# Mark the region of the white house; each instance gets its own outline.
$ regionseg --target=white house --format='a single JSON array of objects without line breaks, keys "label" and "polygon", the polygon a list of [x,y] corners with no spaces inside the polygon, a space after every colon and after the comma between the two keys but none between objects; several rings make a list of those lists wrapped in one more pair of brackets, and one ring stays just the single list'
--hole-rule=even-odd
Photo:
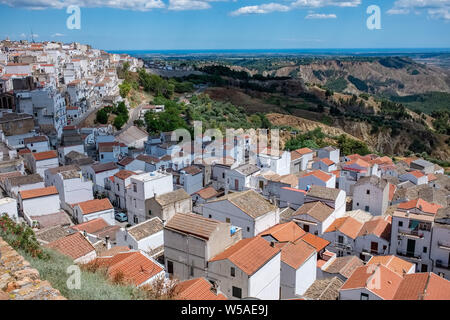
[{"label": "white house", "polygon": [[274,172],[280,175],[286,175],[290,173],[291,159],[291,153],[286,151],[281,151],[269,148],[265,148],[258,151],[256,165],[263,170],[269,170]]},{"label": "white house", "polygon": [[317,157],[320,159],[327,159],[336,164],[340,162],[340,149],[331,146],[327,146],[327,147],[322,148],[317,151]]},{"label": "white house", "polygon": [[110,162],[106,163],[95,164],[88,167],[83,170],[85,170],[83,174],[89,179],[93,182],[94,191],[96,191],[100,193],[104,192],[105,188],[105,179],[115,174],[120,170],[114,162]]},{"label": "white house", "polygon": [[71,170],[58,173],[55,178],[54,185],[57,189],[60,196],[61,204],[67,206],[74,204],[91,200],[93,200],[93,185],[91,181],[82,176],[81,170]]},{"label": "white house", "polygon": [[323,158],[321,159],[315,159],[317,160],[312,163],[312,169],[316,170],[320,170],[326,172],[331,172],[337,170],[337,164],[331,160],[327,158]]},{"label": "white house", "polygon": [[434,261],[433,272],[444,277],[448,280],[450,280],[450,211],[449,207],[438,210],[435,216],[434,224],[432,232],[431,252],[430,255],[431,260]]},{"label": "white house", "polygon": [[289,207],[295,210],[296,210],[301,206],[304,204],[305,194],[306,196],[306,192],[307,191],[294,188],[286,187],[282,187],[280,191],[280,198],[279,207],[282,208]]},{"label": "white house", "polygon": [[18,215],[17,200],[12,198],[6,198],[8,197],[0,199],[0,216],[6,213],[13,221],[18,222]]},{"label": "white house", "polygon": [[334,174],[330,174],[320,170],[315,170],[310,172],[302,174],[298,179],[298,188],[302,190],[306,190],[312,185],[325,187],[330,188],[336,188],[336,177]]},{"label": "white house", "polygon": [[30,162],[31,168],[33,173],[37,173],[43,177],[44,179],[45,175],[46,174],[44,174],[47,169],[54,168],[59,166],[58,155],[56,151],[52,150],[51,151],[47,151],[43,152],[33,153],[31,159],[30,157]]},{"label": "white house", "polygon": [[20,191],[19,194],[19,200],[18,198],[20,208],[26,216],[30,217],[35,216],[41,216],[45,215],[59,212],[61,208],[60,203],[59,195],[57,189],[53,186],[49,187],[29,190]]},{"label": "white house", "polygon": [[106,197],[102,199],[96,199],[78,203],[74,205],[74,218],[80,223],[86,222],[97,218],[101,218],[105,220],[109,225],[115,225],[114,209],[110,202]]},{"label": "white house", "polygon": [[248,189],[251,187],[252,179],[258,175],[261,171],[260,167],[250,164],[246,164],[236,168],[232,170],[227,171],[225,176],[226,182],[226,189],[236,191],[243,191]]},{"label": "white house", "polygon": [[163,223],[157,216],[148,220],[128,228],[122,228],[117,231],[116,238],[116,242],[118,246],[126,246],[133,250],[138,250],[143,251],[153,257],[157,256],[163,252],[164,247]]},{"label": "white house", "polygon": [[24,143],[25,147],[29,149],[32,153],[38,153],[48,151],[50,150],[50,147],[48,139],[46,136],[33,136],[35,137],[26,138],[24,139]]},{"label": "white house", "polygon": [[202,213],[204,217],[226,222],[230,223],[235,226],[242,228],[243,238],[253,237],[265,230],[279,223],[279,209],[253,190],[232,193],[208,202],[202,205]]},{"label": "white house", "polygon": [[399,180],[402,181],[409,181],[416,185],[428,184],[428,176],[421,172],[416,170],[417,171],[413,171],[405,173],[399,176]]},{"label": "white house", "polygon": [[259,237],[255,237],[242,240],[230,247],[211,259],[208,264],[208,280],[214,283],[216,282],[226,296],[230,299],[255,298],[265,300],[278,300],[280,297],[280,281],[281,249],[274,247],[267,241]]},{"label": "white house", "polygon": [[158,171],[146,173],[135,175],[130,178],[130,187],[127,192],[126,204],[128,217],[128,221],[135,224],[147,220],[148,216],[148,212],[146,210],[146,201],[149,199],[159,195],[173,191],[173,179],[172,174]]},{"label": "white house", "polygon": [[17,198],[20,191],[35,189],[45,187],[44,181],[42,177],[38,174],[31,174],[29,175],[23,175],[7,178],[4,183],[4,189],[10,197]]},{"label": "white house", "polygon": [[300,148],[302,149],[298,149],[291,152],[291,167],[290,169],[291,173],[296,173],[298,172],[307,170],[309,164],[313,159],[314,155],[314,151],[308,148]]},{"label": "white house", "polygon": [[356,210],[360,209],[369,212],[373,215],[383,215],[386,211],[389,205],[389,183],[384,179],[380,178],[376,176],[372,176],[368,177],[363,177],[359,179],[354,186],[353,193],[353,198],[352,209]]},{"label": "white house", "polygon": [[309,287],[313,284],[316,279],[317,256],[316,249],[305,242],[300,240],[295,243],[281,244],[281,267],[280,276],[281,294],[280,298],[283,299],[295,298],[304,294]]}]

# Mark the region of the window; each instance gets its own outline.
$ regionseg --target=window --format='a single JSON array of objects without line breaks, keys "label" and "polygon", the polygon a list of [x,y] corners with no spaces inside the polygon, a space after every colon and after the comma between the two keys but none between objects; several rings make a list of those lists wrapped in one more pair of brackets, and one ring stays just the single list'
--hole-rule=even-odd
[{"label": "window", "polygon": [[366,190],[366,194],[369,195],[370,195],[370,190]]},{"label": "window", "polygon": [[315,231],[314,234],[315,235],[317,236],[318,235],[318,231]]},{"label": "window", "polygon": [[365,293],[361,293],[360,301],[361,300],[369,300],[369,295]]},{"label": "window", "polygon": [[152,211],[150,209],[148,212],[149,217],[150,216],[152,215]]},{"label": "window", "polygon": [[101,154],[101,159],[104,159],[104,154]]},{"label": "window", "polygon": [[226,218],[226,222],[228,223],[232,223],[231,222],[230,218]]},{"label": "window", "polygon": [[357,202],[357,206],[359,207],[359,202]]},{"label": "window", "polygon": [[250,227],[248,227],[246,228],[247,232],[250,232]]},{"label": "window", "polygon": [[225,179],[225,172],[222,173],[222,178]]},{"label": "window", "polygon": [[171,261],[167,261],[167,271],[169,274],[173,274],[173,262]]},{"label": "window", "polygon": [[338,243],[342,244],[344,241],[343,236],[339,235],[338,238]]},{"label": "window", "polygon": [[135,224],[138,224],[138,217],[136,216],[135,215],[133,220]]},{"label": "window", "polygon": [[136,183],[133,183],[133,191],[136,192],[137,192],[137,187]]},{"label": "window", "polygon": [[232,267],[230,269],[230,275],[233,277],[235,277],[235,269],[236,268]]},{"label": "window", "polygon": [[369,212],[370,209],[369,206],[365,206],[365,211]]},{"label": "window", "polygon": [[402,227],[403,225],[403,221],[399,221],[398,224],[399,227]]},{"label": "window", "polygon": [[423,247],[423,253],[427,253],[427,247]]},{"label": "window", "polygon": [[232,296],[238,298],[242,298],[242,289],[237,287],[232,286]]},{"label": "window", "polygon": [[194,274],[194,268],[192,265],[190,268],[190,276],[192,276],[193,278]]},{"label": "window", "polygon": [[303,230],[306,232],[309,232],[309,225],[304,224],[303,226]]},{"label": "window", "polygon": [[117,184],[117,190],[120,191],[120,186],[121,185]]},{"label": "window", "polygon": [[209,214],[209,218],[212,218],[212,216],[213,215]]}]

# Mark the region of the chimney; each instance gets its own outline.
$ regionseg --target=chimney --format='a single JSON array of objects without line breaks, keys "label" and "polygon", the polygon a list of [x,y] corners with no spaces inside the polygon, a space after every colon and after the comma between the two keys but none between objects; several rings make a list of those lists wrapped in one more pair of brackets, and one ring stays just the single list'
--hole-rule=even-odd
[{"label": "chimney", "polygon": [[111,249],[110,236],[107,236],[105,237],[106,247],[108,250]]}]

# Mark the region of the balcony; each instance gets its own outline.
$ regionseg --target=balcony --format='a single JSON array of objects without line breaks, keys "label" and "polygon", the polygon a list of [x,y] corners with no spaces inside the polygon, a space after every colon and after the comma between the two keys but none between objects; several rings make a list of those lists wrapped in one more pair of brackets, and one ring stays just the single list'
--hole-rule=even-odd
[{"label": "balcony", "polygon": [[450,244],[441,242],[442,241],[438,241],[438,245],[439,249],[450,251]]},{"label": "balcony", "polygon": [[398,256],[407,258],[418,261],[421,261],[421,257],[420,255],[416,255],[415,252],[411,252],[406,250],[397,250],[397,254]]},{"label": "balcony", "polygon": [[398,234],[404,236],[415,238],[420,238],[420,239],[424,237],[424,232],[417,229],[399,228],[398,230]]}]

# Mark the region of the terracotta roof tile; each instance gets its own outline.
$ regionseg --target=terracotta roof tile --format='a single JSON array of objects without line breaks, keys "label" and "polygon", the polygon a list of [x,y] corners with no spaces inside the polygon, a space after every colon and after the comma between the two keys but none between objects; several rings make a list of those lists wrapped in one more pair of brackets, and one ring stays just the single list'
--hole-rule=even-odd
[{"label": "terracotta roof tile", "polygon": [[228,300],[223,294],[217,294],[212,291],[212,285],[204,278],[197,278],[189,280],[179,283],[176,287],[177,299],[184,300]]},{"label": "terracotta roof tile", "polygon": [[49,186],[51,187],[33,189],[29,190],[24,190],[19,192],[23,200],[34,198],[47,196],[59,194],[55,186]]},{"label": "terracotta roof tile", "polygon": [[48,244],[46,246],[50,248],[58,251],[63,254],[68,256],[75,260],[84,256],[90,253],[95,250],[91,243],[81,234],[81,233],[77,232],[75,233],[59,239]]},{"label": "terracotta roof tile", "polygon": [[260,236],[270,235],[278,241],[281,242],[294,242],[305,235],[307,233],[303,229],[299,227],[296,223],[291,221],[291,222],[276,225],[260,233]]},{"label": "terracotta roof tile", "polygon": [[324,249],[326,249],[324,248],[330,244],[330,242],[329,241],[319,237],[310,233],[306,233],[303,237],[296,241],[303,241],[312,246],[315,248],[317,252],[319,252]]},{"label": "terracotta roof tile", "polygon": [[164,228],[171,229],[185,233],[194,235],[204,239],[208,240],[211,236],[218,228],[219,224],[224,223],[217,220],[206,218],[197,214],[187,213],[183,214],[179,213],[174,215],[167,223]]},{"label": "terracotta roof tile", "polygon": [[281,261],[285,263],[296,270],[306,262],[311,257],[317,253],[314,247],[310,245],[303,241],[299,241],[295,243],[289,243],[285,245],[281,249]]},{"label": "terracotta roof tile", "polygon": [[197,194],[202,198],[205,200],[206,200],[210,199],[219,195],[219,192],[218,192],[211,186],[204,188],[195,193],[196,194]]},{"label": "terracotta roof tile", "polygon": [[432,214],[436,214],[436,212],[443,207],[437,204],[431,203],[430,203],[424,200],[419,198],[420,199],[414,199],[407,202],[400,203],[398,206],[398,209],[408,210],[416,208],[424,212]]},{"label": "terracotta roof tile", "polygon": [[329,181],[332,177],[332,175],[326,173],[320,170],[315,170],[311,172],[303,175],[302,177],[314,176],[315,177],[325,182]]},{"label": "terracotta roof tile", "polygon": [[373,256],[367,263],[367,265],[373,264],[375,265],[379,264],[383,265],[392,271],[402,276],[408,272],[414,265],[414,264],[393,255],[389,255],[385,256]]},{"label": "terracotta roof tile", "polygon": [[135,172],[127,170],[120,170],[119,172],[115,173],[115,175],[114,176],[122,180],[124,180],[130,177],[131,176],[136,174]]},{"label": "terracotta roof tile", "polygon": [[404,279],[400,285],[393,299],[396,300],[450,300],[450,281],[447,280],[433,273],[417,273],[415,274],[408,274],[404,276]]},{"label": "terracotta roof tile", "polygon": [[110,202],[111,201],[107,198],[103,198],[105,199],[98,199],[90,200],[83,202],[75,204],[75,206],[78,206],[81,210],[83,215],[85,215],[101,211],[113,209],[113,207]]},{"label": "terracotta roof tile", "polygon": [[92,220],[70,227],[73,229],[80,231],[85,231],[90,234],[93,234],[98,231],[102,230],[107,227],[110,226],[104,219],[100,218],[97,218]]},{"label": "terracotta roof tile", "polygon": [[227,259],[248,275],[252,275],[256,272],[276,255],[280,252],[280,249],[271,246],[270,243],[260,237],[250,238],[241,240],[210,260],[212,262]]},{"label": "terracotta roof tile", "polygon": [[49,159],[58,158],[58,155],[56,151],[54,150],[49,151],[41,152],[37,153],[33,153],[32,155],[36,161],[40,161]]}]

